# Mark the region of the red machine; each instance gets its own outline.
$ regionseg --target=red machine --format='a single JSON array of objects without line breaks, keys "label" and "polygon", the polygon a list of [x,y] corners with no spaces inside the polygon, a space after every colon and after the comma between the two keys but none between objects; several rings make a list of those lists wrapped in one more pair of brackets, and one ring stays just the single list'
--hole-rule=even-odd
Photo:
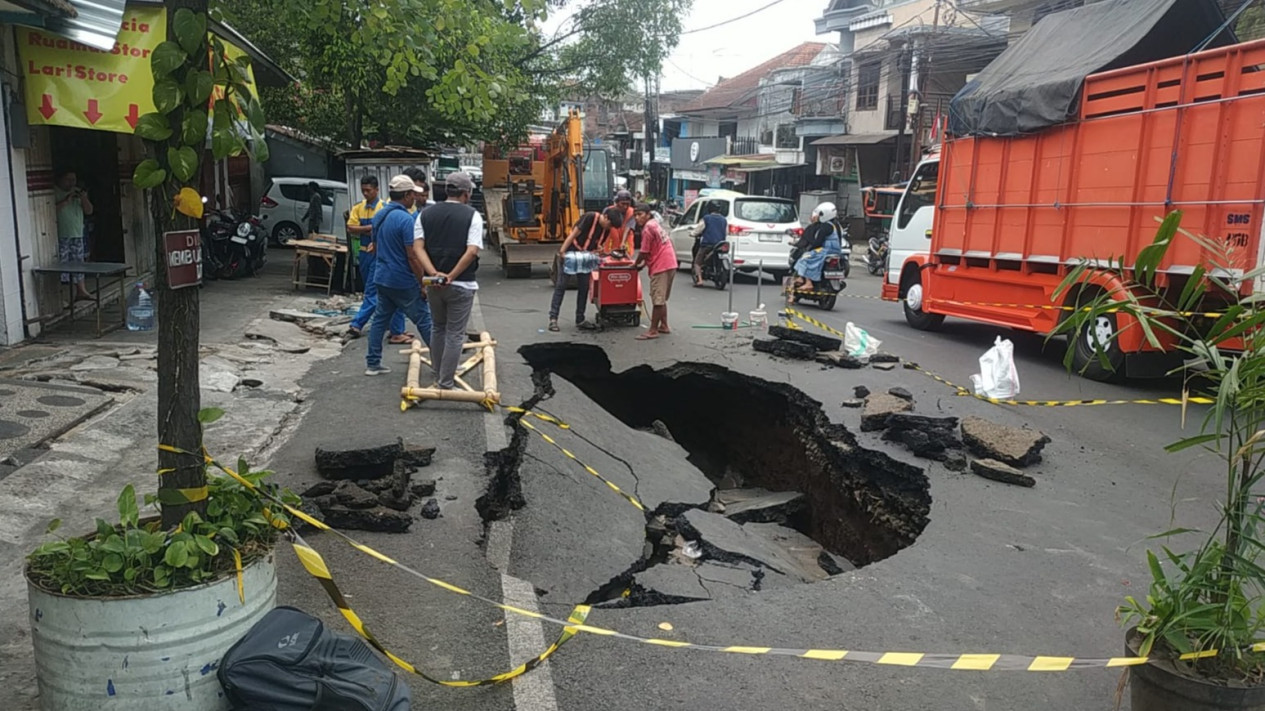
[{"label": "red machine", "polygon": [[597,322],[600,327],[609,324],[629,325],[635,327],[639,326],[642,304],[642,293],[641,282],[634,261],[626,254],[618,251],[610,255],[603,256],[599,267],[591,273],[591,300],[597,310]]}]

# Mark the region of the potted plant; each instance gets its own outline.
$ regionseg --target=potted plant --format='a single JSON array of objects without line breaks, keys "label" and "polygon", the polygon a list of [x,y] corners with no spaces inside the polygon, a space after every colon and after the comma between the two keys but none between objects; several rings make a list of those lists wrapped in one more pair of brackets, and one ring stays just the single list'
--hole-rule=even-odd
[{"label": "potted plant", "polygon": [[[227,709],[215,672],[222,654],[275,605],[276,575],[273,550],[275,535],[290,521],[283,511],[272,511],[264,498],[230,476],[208,477],[205,515],[190,511],[175,529],[165,529],[159,517],[142,518],[134,487],[128,484],[117,498],[118,522],[97,519],[91,533],[50,541],[29,554],[26,570],[32,637],[42,707],[47,711],[78,709]],[[237,474],[255,486],[264,486],[269,472],[252,472],[240,461]],[[159,494],[145,495],[145,506],[157,509],[161,504]],[[212,422],[223,413],[216,410],[203,411],[203,422]],[[285,492],[283,500],[297,505],[297,497]],[[49,524],[50,534],[60,529],[60,519]]]},{"label": "potted plant", "polygon": [[[1265,591],[1263,499],[1257,489],[1265,477],[1265,311],[1256,309],[1262,295],[1250,293],[1265,266],[1244,269],[1253,262],[1241,251],[1180,229],[1181,212],[1173,212],[1162,222],[1153,243],[1143,248],[1132,266],[1115,259],[1106,273],[1127,277],[1127,289],[1096,288],[1103,267],[1084,261],[1069,272],[1056,293],[1056,302],[1067,293],[1085,294],[1055,332],[1070,334],[1064,365],[1071,371],[1077,339],[1091,338],[1097,360],[1091,364],[1108,368],[1106,346],[1089,326],[1109,320],[1115,338],[1122,328],[1138,328],[1152,347],[1181,352],[1185,370],[1213,400],[1196,433],[1167,446],[1169,453],[1200,447],[1217,460],[1225,478],[1218,523],[1209,530],[1178,528],[1154,535],[1150,540],[1201,537],[1186,547],[1163,545],[1146,553],[1151,580],[1146,598],[1127,597],[1116,613],[1126,632],[1127,653],[1152,659],[1148,664],[1130,667],[1132,709],[1139,711],[1226,709],[1265,709],[1265,644],[1258,645],[1265,622],[1262,604]],[[1161,267],[1172,247],[1190,239],[1208,259],[1186,278],[1161,279]]]},{"label": "potted plant", "polygon": [[[201,409],[198,372],[199,302],[195,279],[171,280],[165,245],[196,239],[204,202],[197,188],[207,147],[216,161],[247,152],[257,163],[268,159],[262,106],[253,91],[250,60],[207,33],[206,0],[168,0],[164,14],[166,39],[149,54],[154,110],[139,117],[134,127],[148,155],[135,169],[132,183],[146,192],[156,230],[158,350],[158,490],[144,499],[160,516],[142,521],[132,486],[118,495],[118,523],[97,520],[94,532],[46,543],[29,556],[26,571],[37,676],[44,711],[116,709],[171,709],[217,711],[228,708],[214,672],[225,650],[274,605],[276,580],[272,549],[275,527],[287,524],[255,492],[233,478],[207,478],[202,428],[222,415],[222,411]],[[248,471],[241,461],[241,477],[255,485],[267,474]]]}]

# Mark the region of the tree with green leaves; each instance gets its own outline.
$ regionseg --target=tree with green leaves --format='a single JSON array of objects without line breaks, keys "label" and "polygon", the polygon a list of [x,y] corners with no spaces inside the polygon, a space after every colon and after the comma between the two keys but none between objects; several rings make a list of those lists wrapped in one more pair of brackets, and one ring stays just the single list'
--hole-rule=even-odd
[{"label": "tree with green leaves", "polygon": [[190,512],[205,513],[207,488],[203,451],[199,375],[199,296],[197,288],[172,289],[167,277],[163,234],[175,230],[197,230],[204,207],[196,186],[209,128],[213,156],[217,160],[248,151],[255,161],[266,161],[269,155],[263,138],[264,116],[261,102],[252,95],[249,58],[230,59],[225,44],[216,37],[208,43],[206,0],[168,0],[168,39],[156,47],[151,58],[155,111],[139,117],[135,133],[143,139],[148,157],[135,168],[133,183],[147,191],[156,231],[156,296],[158,329],[158,376],[159,498],[164,527],[175,527]]},{"label": "tree with green leaves", "polygon": [[[568,7],[539,0],[455,2],[451,0],[376,0],[371,3],[312,3],[284,0],[281,5],[260,0],[221,0],[216,11],[301,81],[298,85],[264,92],[265,105],[272,120],[310,133],[359,145],[366,137],[385,143],[420,145],[517,138],[563,95],[618,97],[646,76],[655,76],[680,35],[680,19],[689,10],[690,0],[596,0]],[[540,30],[552,13],[570,13],[552,34]]]}]

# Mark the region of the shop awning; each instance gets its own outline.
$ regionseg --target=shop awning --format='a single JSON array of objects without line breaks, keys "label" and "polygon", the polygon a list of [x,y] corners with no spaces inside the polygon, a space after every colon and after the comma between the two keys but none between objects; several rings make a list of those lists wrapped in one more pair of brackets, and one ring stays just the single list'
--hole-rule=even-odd
[{"label": "shop awning", "polygon": [[720,166],[729,171],[752,172],[796,167],[805,164],[799,163],[779,163],[774,154],[749,154],[747,155],[730,155],[720,156],[704,161],[705,164]]},{"label": "shop awning", "polygon": [[827,137],[814,141],[809,145],[818,146],[847,145],[873,145],[896,139],[896,132],[884,132],[882,133],[856,134],[846,134]]}]

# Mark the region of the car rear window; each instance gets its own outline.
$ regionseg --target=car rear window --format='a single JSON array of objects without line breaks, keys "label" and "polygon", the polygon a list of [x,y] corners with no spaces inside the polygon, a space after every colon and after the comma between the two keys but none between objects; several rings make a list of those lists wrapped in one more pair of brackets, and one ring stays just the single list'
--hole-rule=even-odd
[{"label": "car rear window", "polygon": [[798,221],[797,211],[794,204],[786,201],[765,199],[741,199],[736,201],[735,214],[736,218],[754,222],[777,223],[789,223]]},{"label": "car rear window", "polygon": [[299,184],[289,184],[283,183],[279,185],[281,193],[285,198],[296,201],[307,202],[310,196],[310,191],[308,186]]}]

